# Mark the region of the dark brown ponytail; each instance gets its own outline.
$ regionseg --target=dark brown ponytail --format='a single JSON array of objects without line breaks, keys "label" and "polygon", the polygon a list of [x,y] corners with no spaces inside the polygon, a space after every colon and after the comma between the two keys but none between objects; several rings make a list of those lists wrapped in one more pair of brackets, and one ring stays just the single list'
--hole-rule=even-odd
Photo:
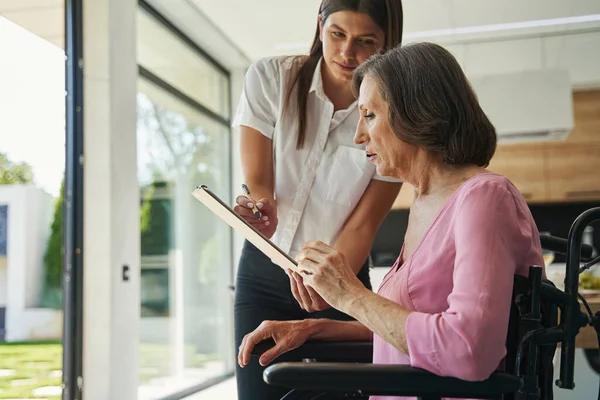
[{"label": "dark brown ponytail", "polygon": [[387,17],[386,50],[394,48],[402,43],[403,29],[403,9],[401,0],[386,0]]}]

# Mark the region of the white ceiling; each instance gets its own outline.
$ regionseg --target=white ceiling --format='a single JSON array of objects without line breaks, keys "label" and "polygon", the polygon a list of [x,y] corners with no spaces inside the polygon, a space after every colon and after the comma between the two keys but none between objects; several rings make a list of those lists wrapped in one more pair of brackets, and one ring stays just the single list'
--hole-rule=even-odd
[{"label": "white ceiling", "polygon": [[254,59],[264,56],[272,55],[277,51],[276,46],[280,44],[304,42],[311,42],[316,28],[316,18],[321,0],[187,0],[194,4],[226,34],[232,39],[249,58]]},{"label": "white ceiling", "polygon": [[[600,87],[600,0],[403,0],[404,14],[404,42],[427,40],[442,43],[456,55],[468,75],[513,72],[523,70],[551,68],[564,68],[570,71],[574,88]],[[316,26],[316,15],[321,0],[146,0],[228,69],[245,68],[251,61],[264,56],[305,52],[313,37]],[[0,14],[62,48],[64,33],[63,0],[0,0]],[[587,17],[588,21],[566,23],[562,18]],[[540,26],[519,27],[514,24],[531,25],[536,20]]]},{"label": "white ceiling", "polygon": [[[403,0],[405,41],[424,40],[458,43],[464,40],[488,40],[492,37],[518,35],[532,32],[557,33],[566,29],[600,28],[600,0]],[[304,52],[312,39],[316,25],[316,15],[321,0],[148,0],[156,7],[167,13],[177,14],[175,8],[184,8],[190,19],[195,10],[199,17],[207,17],[240,51],[251,59],[278,54]],[[63,45],[64,29],[63,0],[0,0],[0,15],[5,17],[59,46]],[[465,35],[436,35],[436,31],[460,28],[544,20],[594,15],[597,21],[532,29],[510,29],[499,32],[489,32]]]},{"label": "white ceiling", "polygon": [[63,48],[64,38],[64,6],[63,0],[0,0],[0,15],[41,37],[58,46]]},{"label": "white ceiling", "polygon": [[[320,0],[186,0],[194,5],[211,20],[251,59],[288,52],[303,52],[313,37]],[[436,35],[434,31],[499,24],[534,21],[588,15],[600,15],[600,0],[403,0],[405,35],[408,41],[424,39],[436,41],[461,40],[466,35]],[[507,31],[495,33],[483,33],[475,35],[469,35],[469,39],[489,39],[491,35],[507,35]],[[564,24],[541,29],[546,32],[551,31],[556,32],[566,29]],[[510,34],[524,34],[525,29],[511,29]],[[571,24],[569,28],[585,25],[591,25],[587,24]],[[600,26],[600,21],[596,21],[595,26]]]}]

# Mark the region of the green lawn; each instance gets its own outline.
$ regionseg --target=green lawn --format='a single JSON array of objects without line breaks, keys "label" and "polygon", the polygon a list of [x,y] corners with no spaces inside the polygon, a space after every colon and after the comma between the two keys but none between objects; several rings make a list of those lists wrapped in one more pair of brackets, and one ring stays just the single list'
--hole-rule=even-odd
[{"label": "green lawn", "polygon": [[[0,343],[0,399],[10,399],[25,398],[30,399],[41,398],[51,400],[60,400],[60,396],[34,395],[34,390],[45,386],[61,386],[62,354],[62,345],[58,342],[41,342],[39,343]],[[144,383],[153,378],[169,375],[169,347],[165,345],[140,344],[140,368],[139,383]],[[201,368],[205,362],[218,359],[217,355],[196,354],[192,347],[187,347],[185,353],[185,363],[187,368]]]},{"label": "green lawn", "polygon": [[34,395],[34,390],[45,386],[61,386],[62,352],[62,345],[56,342],[46,343],[0,343],[0,399],[17,398],[42,398],[52,400],[60,400],[60,396]]}]

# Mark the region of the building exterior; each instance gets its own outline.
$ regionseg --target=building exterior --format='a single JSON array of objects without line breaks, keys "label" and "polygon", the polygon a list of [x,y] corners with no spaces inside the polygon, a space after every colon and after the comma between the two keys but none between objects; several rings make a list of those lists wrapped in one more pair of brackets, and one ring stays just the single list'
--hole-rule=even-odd
[{"label": "building exterior", "polygon": [[32,185],[0,185],[0,310],[0,327],[3,331],[3,339],[8,342],[18,342],[53,339],[57,340],[62,338],[62,311],[42,306],[44,272],[43,259],[49,234],[50,222],[52,218],[53,198],[48,194]]}]

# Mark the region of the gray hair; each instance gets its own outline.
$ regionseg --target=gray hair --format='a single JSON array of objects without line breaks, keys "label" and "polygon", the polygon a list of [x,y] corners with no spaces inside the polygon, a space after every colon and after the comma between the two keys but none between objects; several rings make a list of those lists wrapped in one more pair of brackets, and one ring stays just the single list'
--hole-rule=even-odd
[{"label": "gray hair", "polygon": [[474,164],[486,168],[496,149],[497,141],[496,130],[480,106],[474,91],[457,61],[451,53],[439,45],[425,42],[396,47],[383,54],[374,55],[355,70],[352,85],[353,90],[356,95],[366,75],[374,78],[377,83],[380,94],[389,107],[388,118],[392,130],[400,140],[416,146],[441,153],[446,164],[453,165]]}]

